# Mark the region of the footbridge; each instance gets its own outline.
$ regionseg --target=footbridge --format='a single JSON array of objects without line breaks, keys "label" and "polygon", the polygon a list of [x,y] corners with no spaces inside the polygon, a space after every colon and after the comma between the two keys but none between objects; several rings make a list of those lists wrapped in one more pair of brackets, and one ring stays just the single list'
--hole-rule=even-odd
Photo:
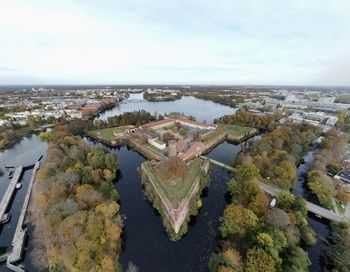
[{"label": "footbridge", "polygon": [[[350,217],[331,211],[313,203],[306,201],[307,210],[312,213],[313,213],[317,216],[319,216],[327,219],[333,221],[346,221],[350,222]],[[261,189],[267,193],[272,196],[276,196],[281,190],[280,188],[258,181],[258,184]],[[203,159],[209,160],[209,162],[215,165],[223,168],[226,170],[233,172],[235,168],[215,160],[209,158],[205,156],[199,156]]]},{"label": "footbridge", "polygon": [[225,169],[226,170],[233,172],[236,169],[233,167],[228,165],[213,159],[209,158],[205,156],[201,155],[200,158],[207,160],[212,164],[220,167]]}]

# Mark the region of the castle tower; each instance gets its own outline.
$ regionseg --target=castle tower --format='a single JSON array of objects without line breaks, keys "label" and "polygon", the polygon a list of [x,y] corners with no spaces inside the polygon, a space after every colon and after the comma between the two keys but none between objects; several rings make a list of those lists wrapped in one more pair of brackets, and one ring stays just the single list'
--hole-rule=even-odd
[{"label": "castle tower", "polygon": [[177,152],[176,151],[176,140],[170,140],[168,143],[168,156],[171,157],[176,156]]}]

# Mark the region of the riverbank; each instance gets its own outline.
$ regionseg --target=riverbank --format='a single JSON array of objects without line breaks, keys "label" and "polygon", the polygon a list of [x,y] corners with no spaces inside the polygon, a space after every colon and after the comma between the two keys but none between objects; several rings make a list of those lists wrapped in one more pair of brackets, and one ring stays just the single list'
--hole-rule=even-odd
[{"label": "riverbank", "polygon": [[[29,127],[30,126],[26,126],[24,127],[23,127],[16,129],[12,132],[13,136],[10,136],[14,138],[12,140],[4,139],[6,138],[1,139],[0,137],[0,150],[3,150],[9,148],[18,142],[25,137],[34,133],[34,130]],[[11,130],[10,128],[9,130]],[[8,134],[8,131],[7,132]]]}]

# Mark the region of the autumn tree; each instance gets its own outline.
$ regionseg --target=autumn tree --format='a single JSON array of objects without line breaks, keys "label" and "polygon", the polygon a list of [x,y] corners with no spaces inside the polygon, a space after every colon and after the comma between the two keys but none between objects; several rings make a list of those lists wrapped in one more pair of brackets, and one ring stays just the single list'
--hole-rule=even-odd
[{"label": "autumn tree", "polygon": [[272,257],[262,249],[260,248],[253,247],[247,251],[247,258],[245,264],[245,271],[248,272],[274,272],[275,270],[275,263]]},{"label": "autumn tree", "polygon": [[241,206],[237,205],[230,204],[225,208],[223,218],[222,216],[220,230],[222,237],[232,236],[236,234],[243,236],[248,231],[255,228],[258,222],[258,218],[252,211]]},{"label": "autumn tree", "polygon": [[171,140],[174,140],[175,138],[175,136],[170,132],[165,132],[163,135],[163,140],[166,144],[167,143]]}]

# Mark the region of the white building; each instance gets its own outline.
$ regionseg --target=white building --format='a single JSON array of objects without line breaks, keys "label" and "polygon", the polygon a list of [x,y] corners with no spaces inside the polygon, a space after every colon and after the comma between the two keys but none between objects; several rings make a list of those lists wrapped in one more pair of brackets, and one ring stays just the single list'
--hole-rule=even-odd
[{"label": "white building", "polygon": [[166,144],[163,142],[157,139],[148,138],[148,143],[152,145],[161,150],[164,150],[166,148]]}]

